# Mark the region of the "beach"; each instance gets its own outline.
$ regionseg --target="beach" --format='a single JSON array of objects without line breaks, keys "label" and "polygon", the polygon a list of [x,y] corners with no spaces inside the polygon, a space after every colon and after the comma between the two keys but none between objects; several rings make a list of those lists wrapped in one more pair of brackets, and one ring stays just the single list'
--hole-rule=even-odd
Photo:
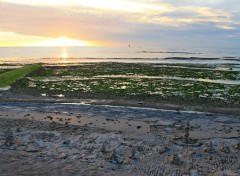
[{"label": "beach", "polygon": [[[13,83],[10,87],[0,92],[0,145],[1,161],[0,172],[5,175],[150,175],[239,175],[240,145],[240,125],[238,72],[231,69],[238,68],[233,65],[165,64],[142,64],[105,62],[103,63],[90,63],[63,65],[46,64]],[[178,74],[178,78],[173,77],[174,72]]]}]

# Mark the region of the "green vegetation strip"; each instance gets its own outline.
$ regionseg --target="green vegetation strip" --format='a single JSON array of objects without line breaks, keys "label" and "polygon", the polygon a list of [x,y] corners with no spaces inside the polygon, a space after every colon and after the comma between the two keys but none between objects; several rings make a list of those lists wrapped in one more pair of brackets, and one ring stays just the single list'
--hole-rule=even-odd
[{"label": "green vegetation strip", "polygon": [[11,84],[15,81],[19,79],[33,71],[36,70],[41,67],[41,64],[31,64],[33,65],[28,65],[21,67],[23,68],[16,69],[2,73],[0,75],[0,87],[5,87],[10,85]]}]

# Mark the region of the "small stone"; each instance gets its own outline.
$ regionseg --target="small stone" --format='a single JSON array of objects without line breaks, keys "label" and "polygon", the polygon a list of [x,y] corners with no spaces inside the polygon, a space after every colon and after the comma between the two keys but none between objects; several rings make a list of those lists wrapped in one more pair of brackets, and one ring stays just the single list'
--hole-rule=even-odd
[{"label": "small stone", "polygon": [[101,151],[102,153],[106,153],[107,152],[106,148],[106,144],[104,142],[102,145]]},{"label": "small stone", "polygon": [[240,150],[240,141],[237,145],[236,143],[235,149]]},{"label": "small stone", "polygon": [[18,139],[15,141],[15,144],[18,146],[25,146],[24,142]]},{"label": "small stone", "polygon": [[137,126],[137,130],[138,129],[142,128],[142,126]]},{"label": "small stone", "polygon": [[166,152],[167,150],[167,148],[166,147],[158,146],[157,148],[156,146],[156,151],[160,154],[162,154]]},{"label": "small stone", "polygon": [[181,161],[178,155],[179,154],[173,154],[175,155],[171,156],[170,161],[171,164],[179,165],[183,163],[183,161]]},{"label": "small stone", "polygon": [[136,155],[136,151],[135,147],[132,147],[131,153],[131,157],[129,157],[133,159],[133,160],[137,159]]},{"label": "small stone", "polygon": [[230,148],[227,146],[223,146],[223,148],[222,146],[220,150],[225,153],[230,153]]},{"label": "small stone", "polygon": [[21,132],[21,128],[18,127],[16,130],[16,132]]},{"label": "small stone", "polygon": [[6,146],[10,146],[15,144],[15,141],[13,133],[11,129],[8,129],[5,133],[5,144]]},{"label": "small stone", "polygon": [[190,176],[199,176],[198,171],[196,170],[191,170],[190,172]]},{"label": "small stone", "polygon": [[204,152],[209,153],[215,153],[216,151],[211,141],[210,144],[206,145],[203,149]]},{"label": "small stone", "polygon": [[114,164],[122,164],[123,162],[123,158],[119,156],[118,155],[116,150],[114,149],[112,153],[111,160],[112,158],[111,162]]},{"label": "small stone", "polygon": [[38,152],[39,150],[39,149],[36,143],[32,143],[28,144],[26,148],[26,152]]},{"label": "small stone", "polygon": [[70,140],[66,140],[62,143],[65,145],[69,145],[70,144]]},{"label": "small stone", "polygon": [[63,154],[60,154],[58,158],[61,159],[66,159],[67,158],[67,154],[65,153],[61,153]]}]

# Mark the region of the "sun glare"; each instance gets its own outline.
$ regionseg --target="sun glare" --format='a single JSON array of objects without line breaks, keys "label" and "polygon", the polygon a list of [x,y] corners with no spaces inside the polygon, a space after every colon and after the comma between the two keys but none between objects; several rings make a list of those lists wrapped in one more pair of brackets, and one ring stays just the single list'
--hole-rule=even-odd
[{"label": "sun glare", "polygon": [[62,37],[60,38],[47,40],[47,41],[34,44],[34,46],[64,46],[62,47],[67,46],[88,46],[88,43],[84,41],[77,40],[71,39],[64,37]]}]

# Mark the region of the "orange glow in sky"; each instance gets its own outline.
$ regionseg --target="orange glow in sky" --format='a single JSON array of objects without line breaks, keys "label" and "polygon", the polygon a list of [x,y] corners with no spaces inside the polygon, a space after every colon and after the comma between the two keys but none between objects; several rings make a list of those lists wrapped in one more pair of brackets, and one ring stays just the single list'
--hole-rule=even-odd
[{"label": "orange glow in sky", "polygon": [[230,1],[222,0],[194,0],[190,1],[168,0],[50,0],[0,0],[0,47],[25,46],[128,46],[129,42],[132,46],[151,46],[162,45],[177,46],[181,45],[190,46],[206,46],[206,43],[213,45],[239,46],[239,39],[240,19],[239,15],[240,1],[234,0]]},{"label": "orange glow in sky", "polygon": [[37,43],[33,44],[35,43],[31,44],[34,46],[87,46],[89,45],[88,42],[78,40],[70,39],[65,37],[61,37],[61,38],[54,39],[50,39],[46,41]]}]

